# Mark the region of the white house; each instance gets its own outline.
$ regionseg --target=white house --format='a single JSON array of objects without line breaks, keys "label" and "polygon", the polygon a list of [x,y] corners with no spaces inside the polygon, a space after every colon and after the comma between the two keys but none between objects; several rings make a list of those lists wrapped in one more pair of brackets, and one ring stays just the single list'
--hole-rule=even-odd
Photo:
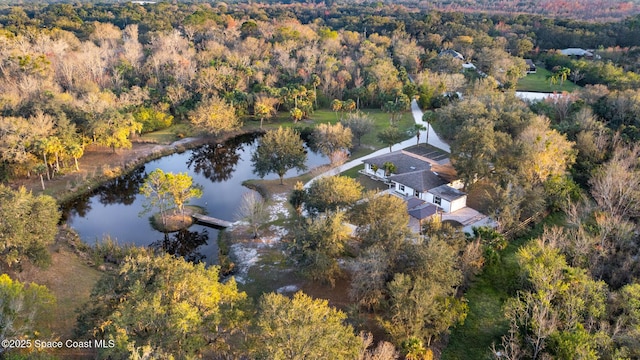
[{"label": "white house", "polygon": [[560,50],[561,55],[569,56],[584,57],[590,58],[594,55],[592,52],[579,48],[569,48]]},{"label": "white house", "polygon": [[426,201],[440,207],[446,213],[451,213],[466,207],[467,194],[448,185],[441,185],[441,186],[428,190],[426,194]]},{"label": "white house", "polygon": [[[401,150],[365,160],[365,173],[375,177],[386,182],[391,189],[407,198],[416,198],[439,207],[443,212],[450,213],[466,207],[466,200],[467,196],[464,192],[460,191],[462,182],[458,181],[448,182],[432,170],[430,160],[415,154]],[[385,171],[385,164],[392,164],[393,172]]]}]

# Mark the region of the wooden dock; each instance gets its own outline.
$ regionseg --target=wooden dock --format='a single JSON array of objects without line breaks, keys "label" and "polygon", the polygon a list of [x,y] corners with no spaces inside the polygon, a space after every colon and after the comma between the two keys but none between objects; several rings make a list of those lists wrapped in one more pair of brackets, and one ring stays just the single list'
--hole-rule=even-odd
[{"label": "wooden dock", "polygon": [[195,213],[191,215],[196,221],[196,222],[215,227],[220,228],[226,228],[232,226],[231,222],[204,215]]}]

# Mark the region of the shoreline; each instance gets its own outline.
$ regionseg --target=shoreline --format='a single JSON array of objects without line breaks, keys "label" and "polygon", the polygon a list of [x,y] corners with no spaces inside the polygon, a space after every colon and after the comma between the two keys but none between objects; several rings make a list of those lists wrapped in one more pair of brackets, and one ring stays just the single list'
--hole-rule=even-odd
[{"label": "shoreline", "polygon": [[[14,189],[23,186],[36,195],[46,194],[53,197],[62,209],[77,199],[89,194],[106,183],[118,177],[129,173],[149,162],[170,155],[184,152],[211,143],[223,142],[234,137],[249,134],[258,134],[264,132],[259,129],[242,129],[215,136],[206,136],[190,137],[178,140],[168,144],[161,144],[134,142],[132,149],[121,150],[115,153],[108,153],[109,150],[98,150],[88,152],[88,158],[94,157],[106,160],[99,163],[92,163],[90,159],[83,167],[81,162],[81,171],[74,171],[64,175],[58,176],[50,181],[45,181],[45,185],[48,185],[46,190],[42,190],[40,186],[40,178],[34,177],[6,184]],[[92,164],[93,170],[86,164]]]}]

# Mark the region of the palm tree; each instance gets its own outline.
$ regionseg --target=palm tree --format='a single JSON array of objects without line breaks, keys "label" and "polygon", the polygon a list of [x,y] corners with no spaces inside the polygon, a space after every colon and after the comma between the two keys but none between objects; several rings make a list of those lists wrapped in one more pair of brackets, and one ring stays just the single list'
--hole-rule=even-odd
[{"label": "palm tree", "polygon": [[338,119],[338,112],[342,110],[343,104],[343,102],[338,99],[334,99],[331,104],[332,111],[334,111],[336,115],[336,119]]},{"label": "palm tree", "polygon": [[[419,144],[420,138],[420,131],[424,131],[428,129],[423,125],[421,124],[414,124],[414,131],[416,135],[417,139],[417,145]],[[428,140],[428,132],[427,134],[427,142]]]},{"label": "palm tree", "polygon": [[397,167],[391,162],[386,162],[383,164],[383,168],[385,171],[385,176],[388,176],[397,171]]},{"label": "palm tree", "polygon": [[571,72],[571,70],[570,69],[566,67],[562,67],[558,72],[558,75],[560,79],[560,85],[562,86],[564,82],[565,81],[566,81]]},{"label": "palm tree", "polygon": [[265,96],[258,96],[255,101],[254,106],[254,115],[260,118],[260,128],[263,128],[263,122],[265,118],[269,119],[276,114],[276,106],[278,102],[277,98]]}]

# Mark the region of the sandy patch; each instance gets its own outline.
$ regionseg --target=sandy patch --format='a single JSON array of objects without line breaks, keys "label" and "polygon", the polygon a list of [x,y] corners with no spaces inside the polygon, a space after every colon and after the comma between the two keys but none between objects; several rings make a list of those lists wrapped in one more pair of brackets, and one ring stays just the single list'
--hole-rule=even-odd
[{"label": "sandy patch", "polygon": [[237,270],[234,276],[236,281],[241,284],[245,284],[249,281],[248,274],[249,269],[253,266],[259,261],[260,257],[257,251],[257,249],[249,247],[242,243],[238,243],[230,246],[230,255],[235,261],[237,268]]},{"label": "sandy patch", "polygon": [[282,193],[280,194],[274,194],[272,197],[272,204],[268,206],[270,216],[269,221],[270,223],[279,219],[287,219],[290,215],[289,209],[287,208],[288,198],[286,193]]},{"label": "sandy patch", "polygon": [[280,243],[283,238],[288,234],[288,230],[281,226],[271,225],[267,230],[267,234],[259,238],[263,245],[271,247]]}]

